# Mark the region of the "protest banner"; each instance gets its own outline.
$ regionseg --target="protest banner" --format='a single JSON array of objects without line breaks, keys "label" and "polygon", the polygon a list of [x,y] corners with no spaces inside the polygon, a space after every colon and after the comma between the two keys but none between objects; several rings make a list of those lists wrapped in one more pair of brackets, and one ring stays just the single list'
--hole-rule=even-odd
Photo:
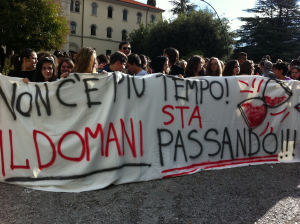
[{"label": "protest banner", "polygon": [[257,76],[215,77],[202,77],[186,79],[167,77],[161,74],[154,74],[141,77],[135,77],[116,72],[107,74],[71,74],[68,78],[49,83],[23,83],[21,79],[0,76],[0,182],[20,185],[42,190],[64,192],[78,192],[104,188],[109,185],[152,180],[191,174],[202,170],[221,169],[256,164],[288,162],[299,162],[300,156],[299,132],[300,88],[298,81],[287,81],[273,80]]}]

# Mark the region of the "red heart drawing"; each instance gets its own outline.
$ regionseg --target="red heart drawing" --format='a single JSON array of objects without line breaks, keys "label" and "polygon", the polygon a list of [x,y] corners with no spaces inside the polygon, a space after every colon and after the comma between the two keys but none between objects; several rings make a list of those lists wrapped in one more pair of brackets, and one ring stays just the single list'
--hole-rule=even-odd
[{"label": "red heart drawing", "polygon": [[243,103],[242,106],[244,112],[248,120],[249,124],[251,128],[254,128],[261,124],[264,120],[267,112],[267,108],[266,108],[265,104],[264,104],[260,106],[253,106],[253,104],[249,102],[245,102],[247,103]]},{"label": "red heart drawing", "polygon": [[265,99],[266,103],[272,107],[273,107],[280,104],[282,102],[288,97],[285,96],[279,97],[275,97],[272,99],[271,97],[267,96],[265,96]]}]

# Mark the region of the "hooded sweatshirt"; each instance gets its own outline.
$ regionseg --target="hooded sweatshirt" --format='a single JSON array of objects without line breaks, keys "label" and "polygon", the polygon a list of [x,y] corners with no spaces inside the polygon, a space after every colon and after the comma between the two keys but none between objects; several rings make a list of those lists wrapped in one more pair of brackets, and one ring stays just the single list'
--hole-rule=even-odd
[{"label": "hooded sweatshirt", "polygon": [[265,61],[264,64],[264,77],[273,78],[275,79],[276,78],[273,72],[271,71],[270,71],[272,67],[273,64],[269,61]]}]

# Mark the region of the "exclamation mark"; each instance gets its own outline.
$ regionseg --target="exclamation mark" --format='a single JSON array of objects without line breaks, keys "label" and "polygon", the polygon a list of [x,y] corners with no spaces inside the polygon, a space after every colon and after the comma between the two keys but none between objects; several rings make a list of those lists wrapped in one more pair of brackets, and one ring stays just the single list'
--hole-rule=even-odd
[{"label": "exclamation mark", "polygon": [[[226,97],[230,96],[229,95],[228,85],[228,81],[225,77],[226,89]],[[230,102],[226,101],[226,105],[227,104]]]}]

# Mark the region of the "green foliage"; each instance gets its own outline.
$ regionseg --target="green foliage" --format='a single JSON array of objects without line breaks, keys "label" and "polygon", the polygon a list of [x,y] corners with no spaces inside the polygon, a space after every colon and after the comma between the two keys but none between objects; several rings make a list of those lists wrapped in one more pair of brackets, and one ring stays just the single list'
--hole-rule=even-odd
[{"label": "green foliage", "polygon": [[11,61],[10,57],[8,57],[5,59],[5,63],[3,68],[2,75],[6,75],[7,76],[9,72],[13,69],[14,69],[14,67],[12,63],[11,65]]},{"label": "green foliage", "polygon": [[236,46],[236,53],[243,51],[248,52],[248,58],[252,59],[257,62],[265,55],[270,55],[273,60],[280,59],[285,61],[289,61],[294,58],[298,58],[300,49],[300,8],[298,4],[298,0],[258,0],[255,7],[252,9],[246,9],[245,12],[254,13],[254,17],[243,17],[239,19],[245,23],[238,32],[239,39]]},{"label": "green foliage", "polygon": [[147,5],[151,5],[155,7],[156,7],[156,0],[147,0]]},{"label": "green foliage", "polygon": [[67,18],[61,15],[62,14],[60,6],[55,0],[0,0],[0,44],[13,47],[16,49],[21,49],[29,47],[37,51],[42,49],[46,50],[59,49],[66,41],[66,37],[70,31]]},{"label": "green foliage", "polygon": [[[181,14],[173,21],[160,20],[158,23],[145,26],[142,23],[138,29],[129,34],[129,40],[131,43],[133,53],[146,54],[152,58],[159,55],[162,55],[164,49],[168,47],[173,47],[179,50],[180,54],[180,58],[190,55],[191,52],[200,51],[204,57],[208,57],[215,56],[222,59],[227,59],[227,48],[224,34],[222,31],[221,25],[218,19],[214,17],[213,13],[207,10],[193,11],[188,16],[185,14]],[[226,31],[230,48],[230,52],[233,53],[233,48],[235,33],[228,31],[229,27],[228,20],[223,17],[222,21]]]},{"label": "green foliage", "polygon": [[195,10],[197,6],[194,4],[189,1],[191,0],[170,0],[172,1],[168,1],[173,5],[173,9],[172,7],[171,11],[173,14],[174,15],[178,15],[182,13],[186,13],[188,14]]}]

